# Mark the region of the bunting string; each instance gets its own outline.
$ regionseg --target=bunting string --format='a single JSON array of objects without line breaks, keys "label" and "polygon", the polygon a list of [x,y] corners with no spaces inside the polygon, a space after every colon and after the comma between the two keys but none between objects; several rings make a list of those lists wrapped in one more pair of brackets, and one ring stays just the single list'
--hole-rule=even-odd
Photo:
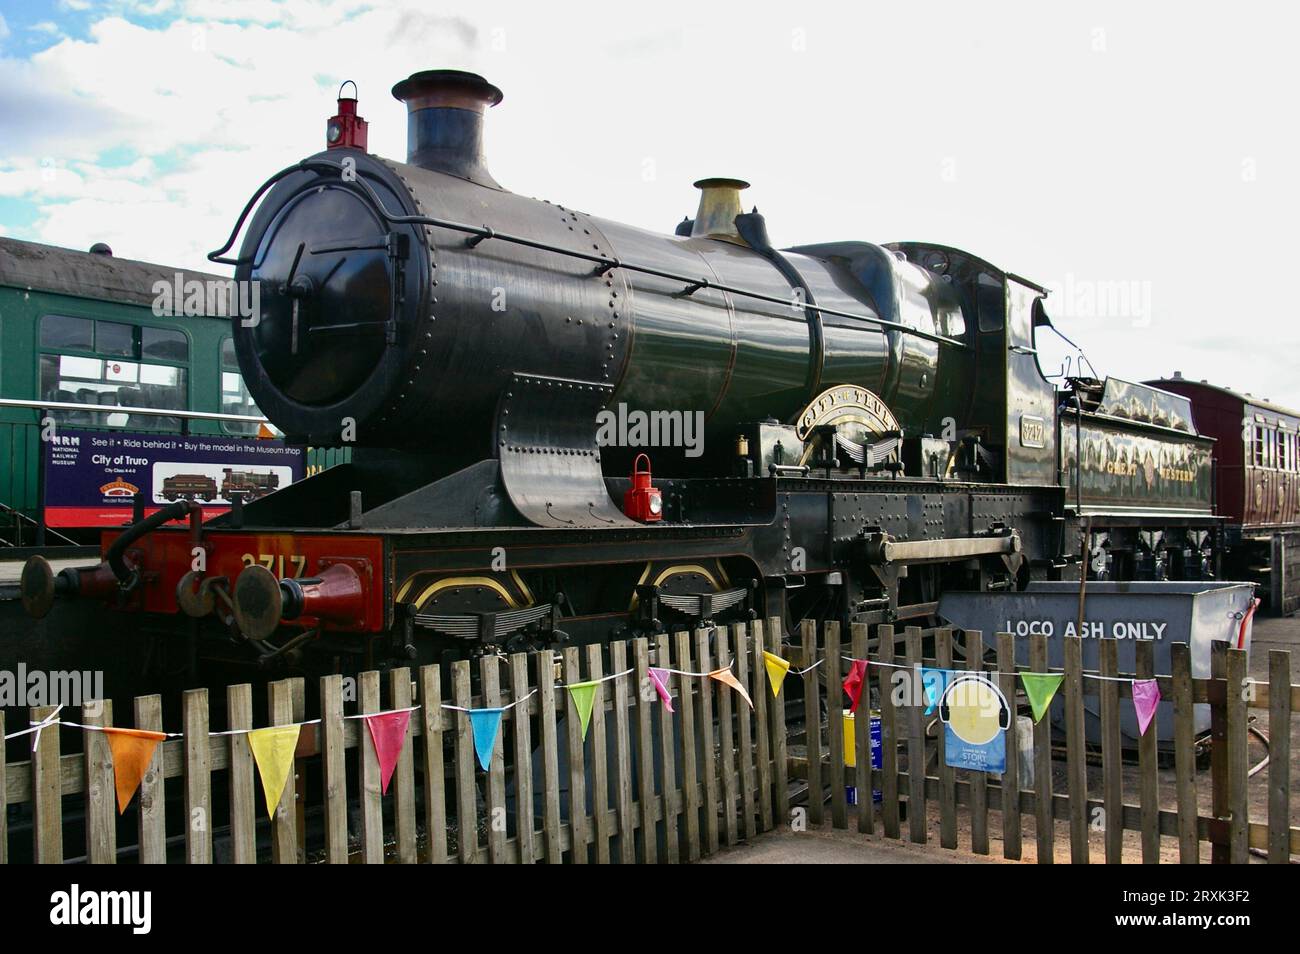
[{"label": "bunting string", "polygon": [[686,677],[702,678],[706,678],[710,676],[712,672],[695,672],[687,671],[665,667],[653,667],[664,673],[674,674]]},{"label": "bunting string", "polygon": [[43,720],[31,722],[28,728],[16,731],[4,736],[5,741],[30,734],[36,733],[37,737],[33,743],[33,750],[39,742],[39,732],[48,725],[61,724],[56,718],[64,706],[60,705],[48,716]]},{"label": "bunting string", "polygon": [[[360,713],[349,715],[344,715],[342,718],[346,720],[351,719],[367,719],[374,716],[385,715],[395,715],[403,713],[408,713],[416,711],[423,707],[417,704],[408,707],[372,713]],[[319,719],[312,722],[319,722]]]},{"label": "bunting string", "polygon": [[[110,732],[124,727],[90,725],[60,720],[56,723],[62,727],[75,728],[89,731]],[[166,732],[151,730],[139,730],[171,738],[183,738],[185,733],[175,732]],[[35,731],[38,726],[42,727],[47,723],[31,723],[31,728],[15,735]],[[235,730],[241,732],[245,732],[253,730]],[[13,736],[5,736],[6,740]],[[210,736],[218,733],[209,733]]]},{"label": "bunting string", "polygon": [[[576,685],[594,685],[610,681],[631,674],[634,670],[630,668],[623,671],[605,676],[599,679],[582,682]],[[569,688],[571,684],[564,684],[564,688]]]},{"label": "bunting string", "polygon": [[[45,718],[4,736],[5,741],[31,734],[35,752],[43,730],[54,726],[106,733],[112,750],[119,811],[123,812],[139,787],[158,741],[185,737],[183,732],[168,732],[84,724],[58,718],[64,707],[59,705]],[[841,687],[851,700],[850,711],[856,711],[871,666],[917,671],[926,686],[927,712],[933,711],[953,674],[980,674],[986,677],[1009,676],[1020,678],[1031,705],[1034,723],[1042,720],[1066,674],[1060,671],[1051,672],[943,669],[914,663],[883,662],[841,657],[852,666]],[[248,728],[208,731],[210,737],[245,735],[261,776],[268,814],[274,815],[287,782],[302,727],[321,724],[322,718],[255,729]],[[424,707],[418,704],[400,708],[341,716],[348,720],[365,720],[380,769],[381,791],[386,792],[408,732],[411,713]],[[527,702],[542,690],[537,688],[503,706],[473,708],[442,703],[439,708],[466,714],[470,721],[475,752],[482,770],[489,770],[505,712]],[[667,686],[666,675],[715,680],[732,688],[753,708],[748,692],[734,673],[734,661],[726,667],[698,672],[662,667],[647,667],[660,702],[672,713],[672,698]],[[1133,684],[1132,699],[1141,735],[1147,731],[1161,700],[1157,679],[1082,673],[1083,678]],[[595,679],[554,686],[569,691],[585,741],[598,685],[631,675],[635,669],[630,668]],[[773,695],[779,695],[780,685],[788,675],[804,676],[825,662],[825,657],[798,671],[791,668],[789,660],[765,650],[763,657]]]},{"label": "bunting string", "polygon": [[801,676],[816,669],[818,667],[825,661],[824,658],[818,660],[810,666],[800,670],[791,670],[787,673],[788,675]]},{"label": "bunting string", "polygon": [[[27,728],[3,735],[4,741],[35,733],[54,725],[88,731],[110,732],[119,727],[91,725],[56,718],[63,707],[62,705],[43,720],[31,722]],[[418,711],[423,705],[417,704],[407,707],[380,711],[372,713],[359,713],[341,716],[345,720],[369,719],[378,716],[387,716]],[[213,737],[240,735],[259,730],[243,728],[224,730],[210,730],[206,735]],[[299,722],[281,724],[272,728],[301,727],[320,724],[323,719],[318,718]],[[500,708],[504,711],[521,704],[537,694],[538,689],[534,689],[526,695]],[[634,670],[630,668],[594,681],[590,684],[602,683],[631,674]],[[185,733],[164,731],[157,733],[169,738],[183,738]],[[474,711],[469,708],[443,704],[441,708],[454,711]],[[570,684],[556,684],[556,689],[568,689]],[[706,672],[692,675],[708,676]]]},{"label": "bunting string", "polygon": [[[244,734],[260,731],[256,729],[230,729],[232,730],[212,731],[206,734],[210,736],[230,736]],[[296,723],[284,723],[266,728],[300,728],[304,726],[318,724],[322,722],[320,718]],[[165,733],[173,737],[180,737],[182,733]],[[375,713],[376,716],[384,713]]]},{"label": "bunting string", "polygon": [[[441,708],[448,710],[468,713],[478,711],[488,711],[503,712],[522,704],[527,701],[539,691],[534,689],[526,695],[517,699],[506,705],[498,707],[483,707],[479,708],[463,707],[447,704],[442,704]],[[562,686],[559,688],[567,688],[567,686]]]},{"label": "bunting string", "polygon": [[[111,732],[115,727],[92,725],[57,719],[58,709],[44,720],[31,722],[28,727],[2,736],[5,741],[35,733],[54,725],[88,731]],[[987,676],[1029,676],[1052,677],[1065,675],[1062,671],[1044,672],[1021,670],[1006,672],[995,670],[969,670]],[[417,704],[409,707],[341,716],[345,720],[356,720],[418,711],[424,706]],[[1083,671],[1082,678],[1123,683],[1149,682],[1139,677],[1109,676]],[[603,683],[633,673],[632,668],[585,683],[556,684],[555,688],[560,689]],[[693,672],[663,667],[651,667],[661,672],[691,677],[706,678],[732,667],[710,672]],[[852,657],[843,657],[845,662],[866,661],[870,667],[885,667],[899,669],[915,669],[917,665],[888,663],[875,660],[857,660]],[[207,735],[216,737],[244,734],[258,730],[244,729],[210,730]],[[538,693],[539,689],[533,689],[527,695],[498,708],[504,712],[523,703]],[[295,723],[286,723],[273,727],[307,726],[320,724],[323,719],[318,718]],[[790,669],[788,675],[801,676],[821,665],[824,659],[800,670]],[[478,711],[472,708],[442,703],[441,709],[462,712]],[[167,738],[183,738],[185,733],[160,731]],[[1257,685],[1265,684],[1262,680],[1250,679],[1250,683]],[[964,673],[968,670],[953,670]],[[921,667],[929,670],[935,667]]]},{"label": "bunting string", "polygon": [[[959,669],[953,671],[964,672],[981,673],[986,676],[1064,676],[1064,671],[1038,672],[1027,670],[1018,670],[1011,672],[995,670],[971,670]],[[890,663],[870,659],[865,661],[872,667],[880,667],[909,670],[918,668],[927,669],[937,668],[914,663]],[[1090,679],[1131,683],[1145,681],[1139,677],[1109,676],[1085,671],[1081,673],[1081,677]],[[842,660],[849,663],[857,661],[853,657],[843,656]],[[1249,680],[1258,684],[1264,684],[1256,680]]]}]

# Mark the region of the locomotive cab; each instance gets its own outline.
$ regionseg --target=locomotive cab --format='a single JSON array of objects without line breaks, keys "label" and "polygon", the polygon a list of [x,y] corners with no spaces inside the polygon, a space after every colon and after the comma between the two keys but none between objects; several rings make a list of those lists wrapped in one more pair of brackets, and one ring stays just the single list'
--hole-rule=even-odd
[{"label": "locomotive cab", "polygon": [[942,277],[955,288],[972,328],[973,365],[970,379],[958,382],[953,394],[954,420],[965,424],[959,433],[961,468],[974,479],[1041,486],[1057,484],[1056,389],[1041,371],[1035,339],[1036,328],[1047,323],[1042,303],[1048,292],[1045,288],[994,266],[970,254],[944,246],[907,242],[888,245],[917,265]]}]

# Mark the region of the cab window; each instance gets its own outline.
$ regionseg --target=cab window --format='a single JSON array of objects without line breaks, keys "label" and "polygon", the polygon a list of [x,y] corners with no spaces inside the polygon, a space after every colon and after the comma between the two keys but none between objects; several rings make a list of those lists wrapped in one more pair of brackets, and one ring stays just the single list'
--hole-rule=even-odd
[{"label": "cab window", "polygon": [[978,325],[980,332],[994,332],[1002,329],[1006,310],[1006,299],[1003,283],[994,276],[981,272],[976,283]]}]

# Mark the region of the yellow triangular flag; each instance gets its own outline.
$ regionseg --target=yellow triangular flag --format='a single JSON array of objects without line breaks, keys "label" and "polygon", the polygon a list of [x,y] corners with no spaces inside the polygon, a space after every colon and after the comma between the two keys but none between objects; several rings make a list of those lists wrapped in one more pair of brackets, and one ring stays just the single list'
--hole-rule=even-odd
[{"label": "yellow triangular flag", "polygon": [[166,738],[164,733],[141,730],[106,728],[104,732],[112,754],[117,800],[120,814],[124,812],[140,785],[151,761],[157,744]]},{"label": "yellow triangular flag", "polygon": [[791,666],[791,662],[765,650],[763,656],[770,686],[773,696],[779,696],[784,679]]},{"label": "yellow triangular flag", "polygon": [[744,687],[729,668],[723,668],[709,673],[709,677],[725,684],[728,685],[741,694],[752,710],[753,708],[753,703],[748,693]]},{"label": "yellow triangular flag", "polygon": [[261,776],[269,816],[273,817],[286,785],[301,727],[296,725],[276,726],[251,731],[246,735]]}]

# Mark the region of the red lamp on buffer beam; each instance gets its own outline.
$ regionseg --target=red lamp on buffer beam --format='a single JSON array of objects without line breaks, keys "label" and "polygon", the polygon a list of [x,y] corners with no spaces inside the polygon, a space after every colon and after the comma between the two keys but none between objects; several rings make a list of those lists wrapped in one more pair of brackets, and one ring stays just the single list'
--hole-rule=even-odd
[{"label": "red lamp on buffer beam", "polygon": [[[651,484],[652,478],[649,456],[643,453],[636,457],[631,475],[632,485],[625,493],[624,502],[624,510],[628,517],[641,522],[654,522],[662,519],[662,497],[660,491]],[[641,469],[642,460],[646,468]]]}]

